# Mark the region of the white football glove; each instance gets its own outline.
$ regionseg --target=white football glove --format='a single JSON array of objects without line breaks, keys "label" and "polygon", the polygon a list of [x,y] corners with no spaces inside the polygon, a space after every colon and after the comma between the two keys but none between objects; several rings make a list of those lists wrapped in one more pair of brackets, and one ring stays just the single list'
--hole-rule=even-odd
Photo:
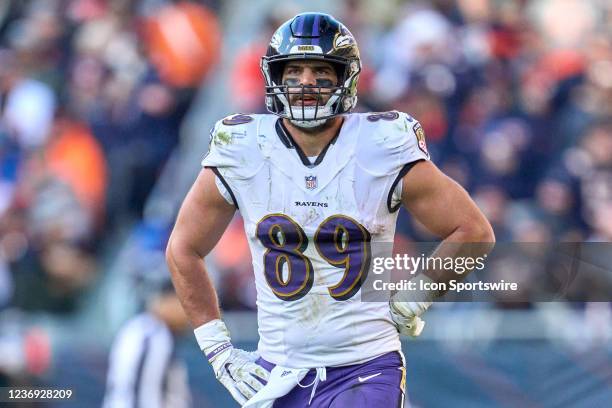
[{"label": "white football glove", "polygon": [[420,317],[429,307],[433,302],[403,302],[391,300],[389,304],[392,318],[396,325],[399,332],[402,334],[416,337],[420,335],[424,327],[425,323]]},{"label": "white football glove", "polygon": [[269,371],[254,362],[259,358],[256,352],[249,352],[234,348],[231,343],[229,332],[222,320],[216,319],[205,324],[194,330],[195,335],[199,345],[211,364],[217,379],[226,387],[233,397],[241,406],[265,385],[269,377]]},{"label": "white football glove", "polygon": [[[399,333],[415,337],[420,335],[426,323],[420,317],[432,304],[432,300],[438,296],[438,292],[434,291],[417,289],[413,291],[404,291],[398,292],[391,298],[389,303],[392,320],[396,323]],[[425,282],[431,285],[434,281],[424,274],[420,274],[415,279],[420,289]]]}]

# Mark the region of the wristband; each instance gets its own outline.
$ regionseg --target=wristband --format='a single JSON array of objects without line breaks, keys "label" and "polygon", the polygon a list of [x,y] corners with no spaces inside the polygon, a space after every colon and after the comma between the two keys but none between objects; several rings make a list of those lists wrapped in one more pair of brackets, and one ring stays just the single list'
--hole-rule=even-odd
[{"label": "wristband", "polygon": [[212,362],[217,355],[232,347],[229,331],[223,321],[219,319],[215,319],[204,324],[195,329],[194,332],[197,342],[200,348],[204,353],[209,361]]}]

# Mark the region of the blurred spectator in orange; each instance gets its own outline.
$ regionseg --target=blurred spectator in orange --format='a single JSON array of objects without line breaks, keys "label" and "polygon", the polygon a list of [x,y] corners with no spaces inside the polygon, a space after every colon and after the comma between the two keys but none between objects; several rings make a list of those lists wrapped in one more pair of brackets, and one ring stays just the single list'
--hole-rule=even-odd
[{"label": "blurred spectator in orange", "polygon": [[56,122],[54,135],[45,151],[45,157],[49,172],[69,185],[84,208],[90,212],[94,220],[99,221],[104,209],[107,182],[106,175],[106,164],[101,147],[85,124],[65,119],[61,119]]},{"label": "blurred spectator in orange", "polygon": [[22,160],[17,179],[15,201],[0,221],[0,236],[4,236],[1,247],[11,271],[14,284],[14,297],[11,304],[24,310],[67,313],[74,311],[85,287],[91,283],[97,267],[91,247],[96,237],[96,226],[100,226],[106,187],[106,167],[101,148],[84,124],[65,118],[58,118],[46,146]]},{"label": "blurred spectator in orange", "polygon": [[144,30],[145,41],[151,61],[158,70],[162,80],[175,87],[197,87],[217,61],[221,50],[221,35],[217,17],[204,6],[184,1],[159,8],[153,15],[145,19]]}]

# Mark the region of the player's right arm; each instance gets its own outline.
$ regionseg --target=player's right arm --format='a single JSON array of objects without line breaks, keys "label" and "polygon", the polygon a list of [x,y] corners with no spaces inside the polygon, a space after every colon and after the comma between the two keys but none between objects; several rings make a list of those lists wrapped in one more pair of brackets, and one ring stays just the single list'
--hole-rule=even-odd
[{"label": "player's right arm", "polygon": [[221,319],[216,292],[205,267],[204,258],[213,249],[232,218],[236,208],[227,202],[220,193],[216,185],[213,170],[204,168],[200,173],[184,201],[180,210],[166,250],[166,256],[174,285],[183,307],[193,326],[196,338],[201,349],[211,364],[217,378],[241,405],[263,387],[269,375],[265,369],[255,363],[257,355],[233,348],[228,330]]},{"label": "player's right arm", "polygon": [[215,183],[215,175],[211,169],[203,168],[181,206],[176,222],[168,243],[166,255],[175,288],[185,311],[193,327],[198,327],[212,320],[221,318],[216,293],[211,280],[206,271],[204,257],[209,254],[221,237],[235,212],[235,207],[227,202],[220,193]]}]

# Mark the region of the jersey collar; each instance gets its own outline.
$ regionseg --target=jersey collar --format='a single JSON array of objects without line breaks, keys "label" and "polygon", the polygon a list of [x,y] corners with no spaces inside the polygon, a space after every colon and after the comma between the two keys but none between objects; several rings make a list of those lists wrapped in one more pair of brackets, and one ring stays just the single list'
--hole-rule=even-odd
[{"label": "jersey collar", "polygon": [[317,158],[313,164],[310,161],[299,145],[297,144],[284,124],[282,118],[278,118],[275,124],[276,133],[283,144],[289,149],[295,149],[303,165],[309,168],[315,167],[322,162],[330,146],[335,143],[344,125],[344,123],[339,127],[335,135],[328,143],[317,157]]}]

